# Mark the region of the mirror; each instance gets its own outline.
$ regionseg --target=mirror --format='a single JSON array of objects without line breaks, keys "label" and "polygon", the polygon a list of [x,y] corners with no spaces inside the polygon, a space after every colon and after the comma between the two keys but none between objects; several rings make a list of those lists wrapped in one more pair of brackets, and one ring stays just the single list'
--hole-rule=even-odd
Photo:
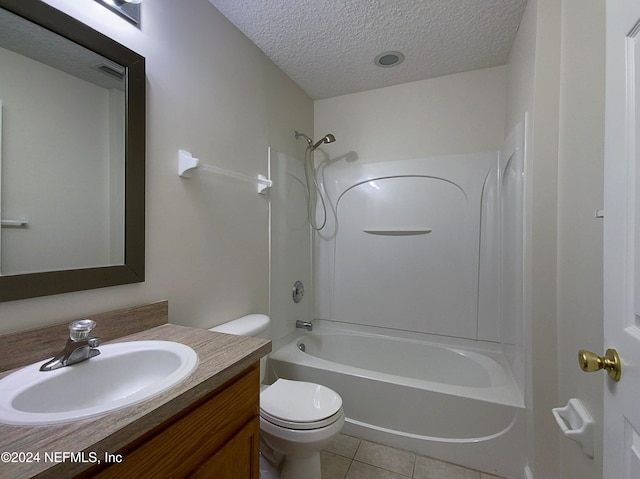
[{"label": "mirror", "polygon": [[145,62],[143,57],[76,20],[37,0],[0,0],[0,198],[0,302],[144,281],[145,163]]}]

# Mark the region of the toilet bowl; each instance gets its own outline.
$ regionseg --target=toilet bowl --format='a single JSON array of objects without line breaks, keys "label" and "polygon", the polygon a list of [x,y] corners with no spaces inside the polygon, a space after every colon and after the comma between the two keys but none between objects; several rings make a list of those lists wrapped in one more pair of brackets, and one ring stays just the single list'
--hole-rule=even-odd
[{"label": "toilet bowl", "polygon": [[[327,446],[340,431],[344,423],[344,415],[341,397],[334,391],[322,385],[301,381],[295,381],[279,378],[271,385],[261,386],[260,401],[261,451],[266,459],[279,470],[281,479],[321,479],[320,451]],[[252,314],[210,329],[212,331],[245,336],[268,338],[270,321],[266,315]],[[266,357],[261,362],[261,382],[264,382],[266,367]]]},{"label": "toilet bowl", "polygon": [[285,457],[282,464],[281,479],[307,478],[312,479],[320,479],[320,451],[327,446],[340,431],[344,423],[344,413],[342,407],[342,400],[338,394],[326,387],[312,383],[279,379],[275,383],[262,391],[260,397],[260,423],[262,438],[265,444],[274,451]]}]

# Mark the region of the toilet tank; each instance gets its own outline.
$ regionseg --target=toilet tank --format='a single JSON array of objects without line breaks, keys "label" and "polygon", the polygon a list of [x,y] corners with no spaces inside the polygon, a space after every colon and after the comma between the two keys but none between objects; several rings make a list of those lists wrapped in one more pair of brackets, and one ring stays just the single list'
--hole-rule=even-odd
[{"label": "toilet tank", "polygon": [[[266,339],[270,339],[270,320],[269,316],[262,314],[250,314],[209,329],[211,331],[222,333]],[[266,365],[267,357],[265,356],[260,361],[260,382],[263,383],[266,377]]]},{"label": "toilet tank", "polygon": [[250,314],[209,329],[211,331],[229,334],[269,339],[270,327],[270,319],[267,315],[261,314]]}]

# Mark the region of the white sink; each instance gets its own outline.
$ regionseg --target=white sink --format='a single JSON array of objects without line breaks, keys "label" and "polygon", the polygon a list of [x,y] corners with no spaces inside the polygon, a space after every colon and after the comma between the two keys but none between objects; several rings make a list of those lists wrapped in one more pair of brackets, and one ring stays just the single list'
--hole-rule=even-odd
[{"label": "white sink", "polygon": [[134,341],[99,346],[101,354],[88,360],[52,371],[43,372],[39,370],[44,360],[25,367],[0,380],[0,423],[16,425],[44,425],[65,423],[102,415],[141,402],[159,394],[176,385],[190,375],[197,366],[198,358],[194,350],[184,344],[168,341]]}]

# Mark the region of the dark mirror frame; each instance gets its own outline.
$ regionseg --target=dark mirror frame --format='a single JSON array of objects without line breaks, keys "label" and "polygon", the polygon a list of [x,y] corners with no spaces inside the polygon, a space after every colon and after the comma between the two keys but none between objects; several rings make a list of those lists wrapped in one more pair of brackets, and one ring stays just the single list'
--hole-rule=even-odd
[{"label": "dark mirror frame", "polygon": [[124,261],[122,265],[0,276],[0,302],[141,282],[145,280],[145,187],[146,93],[145,58],[75,19],[38,0],[0,0],[0,7],[56,33],[121,65],[126,68],[125,189],[125,232]]}]

